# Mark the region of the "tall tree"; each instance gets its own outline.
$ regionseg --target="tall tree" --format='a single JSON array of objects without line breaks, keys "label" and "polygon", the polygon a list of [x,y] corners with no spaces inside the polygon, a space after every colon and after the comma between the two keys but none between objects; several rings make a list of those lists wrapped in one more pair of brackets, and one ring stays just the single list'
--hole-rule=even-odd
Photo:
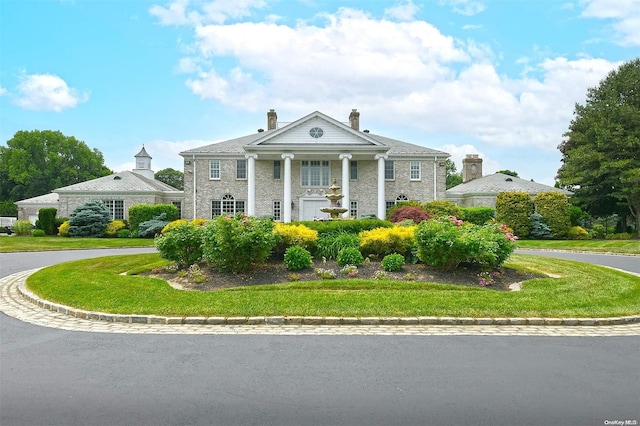
[{"label": "tall tree", "polygon": [[506,169],[504,170],[500,170],[497,172],[495,173],[499,173],[515,177],[519,177],[518,173],[517,172]]},{"label": "tall tree", "polygon": [[558,147],[563,155],[558,175],[561,184],[574,192],[573,202],[595,216],[602,216],[614,213],[624,214],[623,208],[635,218],[637,232],[640,237],[640,58],[622,64],[618,69],[611,72],[600,83],[598,87],[589,88],[585,105],[576,104],[573,119],[565,135],[566,139]]},{"label": "tall tree", "polygon": [[456,173],[456,166],[454,162],[449,158],[447,158],[445,163],[446,165],[446,190],[462,183],[462,172]]},{"label": "tall tree", "polygon": [[183,182],[184,174],[181,172],[172,168],[165,168],[155,173],[154,177],[157,180],[167,184],[177,189],[182,190],[184,189],[184,184]]},{"label": "tall tree", "polygon": [[32,131],[19,131],[8,141],[6,147],[0,145],[0,176],[8,178],[0,187],[0,201],[9,200],[15,201],[45,194],[56,188],[93,179],[113,173],[105,166],[102,153],[96,149],[91,149],[83,142],[72,136],[65,136],[61,132],[48,130],[42,131],[34,130]]}]

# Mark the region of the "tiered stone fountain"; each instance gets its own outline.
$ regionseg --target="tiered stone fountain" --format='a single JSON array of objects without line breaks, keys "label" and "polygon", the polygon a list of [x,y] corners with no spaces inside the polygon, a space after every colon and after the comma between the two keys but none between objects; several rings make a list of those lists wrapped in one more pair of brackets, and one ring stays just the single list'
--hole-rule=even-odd
[{"label": "tiered stone fountain", "polygon": [[323,212],[329,214],[332,221],[338,219],[339,215],[347,211],[348,210],[337,205],[337,201],[342,199],[344,196],[343,194],[339,194],[338,191],[340,188],[336,183],[335,178],[331,187],[330,186],[331,193],[325,194],[325,196],[330,202],[330,206],[325,208],[319,209]]}]

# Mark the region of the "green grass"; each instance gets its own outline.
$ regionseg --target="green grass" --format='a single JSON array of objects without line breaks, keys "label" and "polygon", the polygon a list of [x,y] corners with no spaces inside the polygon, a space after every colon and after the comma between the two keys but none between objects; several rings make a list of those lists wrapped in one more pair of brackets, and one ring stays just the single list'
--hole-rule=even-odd
[{"label": "green grass", "polygon": [[44,251],[53,250],[86,249],[109,248],[142,247],[154,247],[153,239],[129,238],[69,238],[53,236],[42,237],[22,236],[2,236],[0,239],[0,252]]},{"label": "green grass", "polygon": [[640,313],[640,277],[601,267],[578,262],[525,255],[513,255],[505,266],[519,269],[561,275],[561,278],[546,278],[526,281],[521,292],[500,292],[491,289],[429,283],[367,280],[335,280],[289,283],[228,289],[211,292],[182,291],[174,289],[161,279],[123,274],[148,270],[168,263],[155,254],[129,256],[117,256],[63,263],[39,271],[28,278],[27,284],[29,289],[45,299],[87,310],[123,314],[152,314],[174,316],[262,316],[285,315],[360,317],[369,316],[453,316],[476,317],[614,317]]},{"label": "green grass", "polygon": [[602,252],[624,254],[640,254],[640,240],[637,239],[633,240],[518,240],[518,248],[525,249],[565,250],[570,250],[592,252]]}]

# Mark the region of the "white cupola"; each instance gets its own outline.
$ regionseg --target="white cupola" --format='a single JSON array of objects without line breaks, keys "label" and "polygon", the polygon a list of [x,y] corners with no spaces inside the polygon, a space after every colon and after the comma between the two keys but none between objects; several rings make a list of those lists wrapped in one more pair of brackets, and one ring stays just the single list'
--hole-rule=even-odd
[{"label": "white cupola", "polygon": [[154,179],[154,173],[151,169],[151,162],[152,158],[147,152],[143,146],[140,152],[135,155],[135,160],[136,168],[132,171],[149,179]]}]

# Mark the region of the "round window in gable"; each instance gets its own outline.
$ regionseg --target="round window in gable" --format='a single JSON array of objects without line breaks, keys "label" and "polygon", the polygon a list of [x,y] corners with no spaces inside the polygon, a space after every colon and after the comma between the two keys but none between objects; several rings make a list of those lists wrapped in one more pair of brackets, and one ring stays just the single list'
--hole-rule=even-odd
[{"label": "round window in gable", "polygon": [[323,131],[322,129],[318,127],[313,127],[309,132],[310,136],[317,139],[323,136]]}]

